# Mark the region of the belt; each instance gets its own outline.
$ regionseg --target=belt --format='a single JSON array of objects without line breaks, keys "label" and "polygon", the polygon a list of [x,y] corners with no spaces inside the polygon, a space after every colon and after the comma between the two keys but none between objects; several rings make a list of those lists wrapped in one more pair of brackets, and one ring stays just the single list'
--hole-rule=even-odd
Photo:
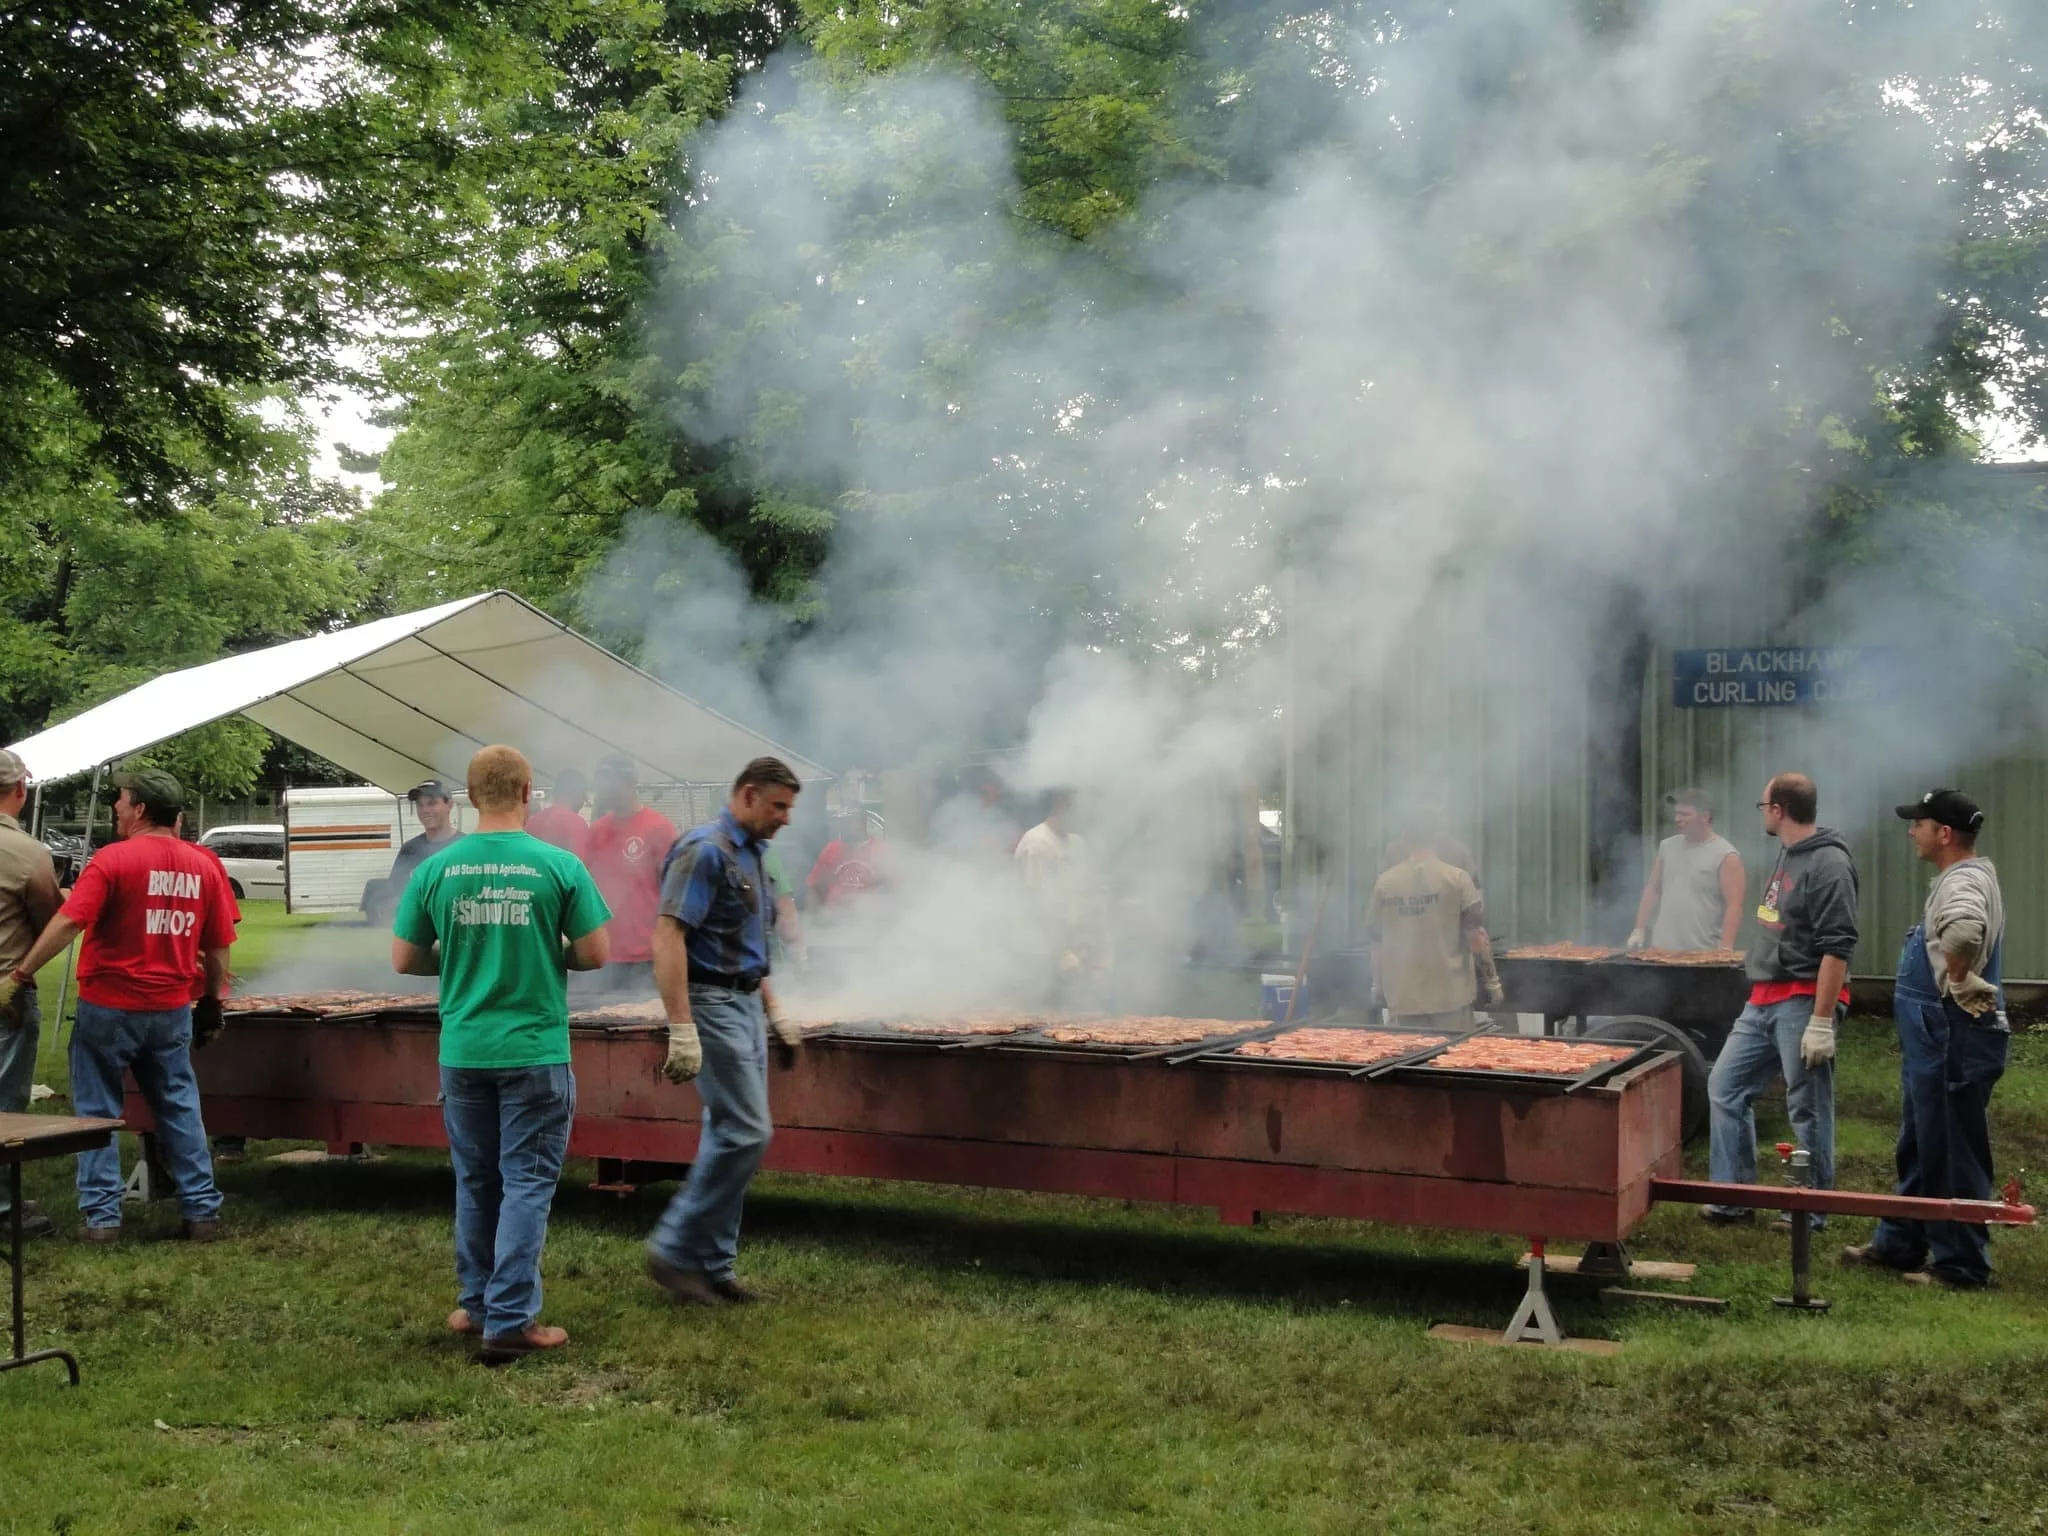
[{"label": "belt", "polygon": [[709,970],[692,964],[688,971],[688,983],[694,986],[711,986],[746,993],[757,992],[768,973],[766,971],[724,972]]}]

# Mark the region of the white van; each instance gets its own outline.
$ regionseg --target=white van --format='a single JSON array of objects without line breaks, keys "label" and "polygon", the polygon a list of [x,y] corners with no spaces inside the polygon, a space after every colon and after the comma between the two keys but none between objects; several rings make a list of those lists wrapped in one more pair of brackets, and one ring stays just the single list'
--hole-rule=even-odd
[{"label": "white van", "polygon": [[[365,786],[290,788],[283,795],[286,834],[285,897],[288,912],[312,914],[362,911],[376,920],[389,916],[381,887],[402,844],[423,830],[404,796]],[[455,826],[466,833],[474,829],[476,818],[464,790],[454,791]]]},{"label": "white van", "polygon": [[218,856],[228,875],[233,893],[238,902],[280,900],[286,899],[286,830],[278,824],[219,825],[203,833],[198,844]]}]

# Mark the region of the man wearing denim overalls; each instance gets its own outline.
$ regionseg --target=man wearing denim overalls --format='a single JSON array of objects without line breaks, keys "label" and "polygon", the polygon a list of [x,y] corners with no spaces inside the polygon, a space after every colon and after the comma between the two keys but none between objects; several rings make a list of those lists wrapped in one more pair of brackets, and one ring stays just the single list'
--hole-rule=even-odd
[{"label": "man wearing denim overalls", "polygon": [[[1992,1161],[1987,1113],[1991,1092],[2005,1069],[2009,1036],[2002,989],[2002,945],[2006,919],[1995,868],[1974,851],[1985,817],[1973,800],[1955,789],[1939,788],[1896,810],[1908,826],[1917,855],[1937,868],[1919,923],[1908,932],[1898,961],[1893,1010],[1901,1048],[1902,1117],[1896,1155],[1899,1195],[1987,1200],[1992,1197]],[[1954,1288],[1977,1289],[1989,1282],[1988,1228],[1981,1224],[1886,1220],[1880,1222],[1869,1245],[1844,1249],[1843,1262],[1897,1269],[1917,1283],[1937,1282]]]}]

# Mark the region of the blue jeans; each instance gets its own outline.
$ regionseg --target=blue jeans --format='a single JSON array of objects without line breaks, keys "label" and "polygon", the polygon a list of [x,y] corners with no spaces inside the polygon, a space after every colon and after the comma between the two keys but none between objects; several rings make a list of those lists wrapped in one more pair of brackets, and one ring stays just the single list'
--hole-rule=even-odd
[{"label": "blue jeans", "polygon": [[[1902,1115],[1896,1153],[1897,1192],[1903,1195],[1988,1200],[1994,1195],[1988,1109],[1992,1091],[2005,1070],[2009,1040],[2007,1031],[1975,1022],[1950,1000],[1899,989],[1895,994],[1895,1016],[1901,1048]],[[1870,1245],[1881,1262],[1907,1271],[1925,1265],[1940,1276],[1965,1284],[1982,1284],[1990,1278],[1988,1228],[1979,1224],[1885,1219],[1878,1226]]]},{"label": "blue jeans", "polygon": [[1715,1182],[1755,1184],[1757,1170],[1754,1102],[1781,1074],[1785,1082],[1788,1113],[1798,1142],[1810,1153],[1812,1188],[1835,1188],[1835,1147],[1832,1061],[1810,1072],[1801,1061],[1800,1040],[1813,1013],[1813,998],[1801,995],[1771,1005],[1748,1005],[1738,1017],[1710,1075],[1711,1134],[1710,1175]]},{"label": "blue jeans", "polygon": [[[156,1137],[161,1161],[175,1188],[186,1220],[215,1220],[223,1200],[215,1184],[196,1080],[190,1061],[191,1013],[189,1006],[167,1011],[127,1011],[79,1000],[69,1053],[73,1106],[80,1116],[119,1118],[123,1110],[123,1071],[131,1072],[156,1121]],[[123,1190],[118,1142],[77,1156],[77,1185],[80,1209],[89,1227],[117,1227],[121,1223]]]},{"label": "blue jeans", "polygon": [[576,1098],[574,1075],[567,1064],[520,1068],[441,1068],[444,1118],[456,1183],[455,1250],[459,1303],[488,1338],[516,1334],[539,1317],[542,1299],[540,1264],[552,1201],[565,1159]]},{"label": "blue jeans", "polygon": [[694,984],[689,989],[691,1008],[703,1050],[703,1066],[695,1082],[704,1104],[703,1129],[697,1155],[686,1182],[671,1201],[649,1239],[649,1251],[680,1267],[702,1271],[715,1280],[733,1275],[745,1194],[770,1142],[772,1130],[767,1091],[765,1013],[760,995]]},{"label": "blue jeans", "polygon": [[[35,987],[31,985],[20,989],[6,1010],[0,1012],[0,1113],[22,1113],[29,1107],[40,1037],[40,1005]],[[0,1180],[0,1216],[4,1216],[12,1207],[5,1180]]]}]

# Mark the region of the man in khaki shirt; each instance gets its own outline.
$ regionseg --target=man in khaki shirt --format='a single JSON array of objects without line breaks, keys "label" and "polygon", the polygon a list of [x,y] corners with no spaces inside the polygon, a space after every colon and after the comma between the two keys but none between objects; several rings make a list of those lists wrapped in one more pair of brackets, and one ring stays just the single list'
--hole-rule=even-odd
[{"label": "man in khaki shirt", "polygon": [[[22,760],[13,752],[0,748],[0,978],[9,975],[19,966],[60,904],[53,863],[47,848],[23,831],[18,818],[27,800],[32,781]],[[36,988],[24,985],[0,1009],[0,1112],[17,1113],[28,1109],[39,1045],[40,1013]],[[24,1235],[40,1235],[50,1230],[51,1221],[25,1204],[23,1216]],[[11,1209],[5,1187],[0,1185],[0,1219]]]},{"label": "man in khaki shirt", "polygon": [[[1424,830],[1405,839],[1403,857],[1378,878],[1369,899],[1367,921],[1375,990],[1398,1024],[1454,1030],[1472,1027],[1477,956],[1490,956],[1490,941],[1483,924],[1483,901],[1471,875],[1438,857],[1432,836]],[[1489,996],[1496,1002],[1498,982],[1489,982]]]}]

